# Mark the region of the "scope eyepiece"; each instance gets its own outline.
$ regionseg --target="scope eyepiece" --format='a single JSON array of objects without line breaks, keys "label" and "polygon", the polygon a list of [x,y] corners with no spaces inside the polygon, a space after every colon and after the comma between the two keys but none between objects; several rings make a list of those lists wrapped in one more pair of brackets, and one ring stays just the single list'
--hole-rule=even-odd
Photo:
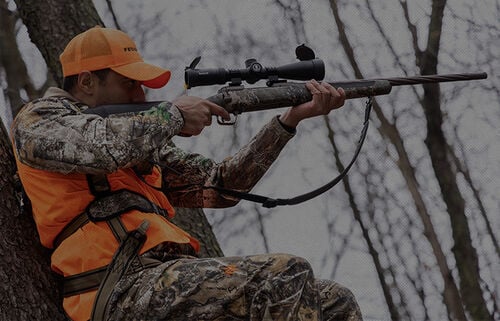
[{"label": "scope eyepiece", "polygon": [[246,68],[233,70],[221,68],[205,69],[196,69],[192,67],[185,68],[185,84],[188,89],[193,87],[200,86],[223,84],[230,82],[231,85],[240,85],[242,81],[252,84],[262,79],[267,79],[272,82],[276,82],[280,79],[303,80],[311,80],[309,79],[323,80],[325,73],[323,60],[318,59],[306,60],[277,67],[264,67],[254,59],[249,59],[245,61]]}]

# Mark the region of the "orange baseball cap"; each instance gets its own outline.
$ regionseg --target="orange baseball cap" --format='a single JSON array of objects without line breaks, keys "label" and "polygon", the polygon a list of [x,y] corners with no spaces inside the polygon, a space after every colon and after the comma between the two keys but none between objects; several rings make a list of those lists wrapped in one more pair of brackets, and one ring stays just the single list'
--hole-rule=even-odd
[{"label": "orange baseball cap", "polygon": [[137,50],[136,44],[128,35],[121,31],[113,29],[96,26],[74,37],[68,44],[60,57],[64,77],[78,74],[85,70],[92,71],[109,68],[114,71],[128,78],[139,81],[144,85],[151,88],[160,88],[167,84],[171,75],[170,71],[151,64],[145,63]]}]

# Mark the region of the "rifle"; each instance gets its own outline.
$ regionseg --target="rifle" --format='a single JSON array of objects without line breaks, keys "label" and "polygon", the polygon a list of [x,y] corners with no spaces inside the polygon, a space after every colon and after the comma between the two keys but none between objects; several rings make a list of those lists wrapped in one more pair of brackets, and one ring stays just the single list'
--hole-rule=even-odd
[{"label": "rifle", "polygon": [[[229,85],[218,90],[217,94],[211,96],[206,99],[222,107],[235,116],[244,113],[293,106],[310,101],[313,97],[304,83],[288,82],[281,82],[265,87],[245,88],[240,85]],[[415,85],[422,84],[486,79],[488,75],[484,72],[477,73],[465,73],[434,75],[424,75],[408,77],[365,79],[334,82],[328,82],[335,88],[343,87],[347,99],[370,97],[389,94],[394,86]],[[105,117],[111,114],[130,112],[139,112],[147,110],[154,106],[158,105],[161,101],[153,101],[135,104],[127,104],[105,105],[86,110],[85,112],[99,115]],[[234,125],[235,120],[227,122],[219,118],[218,123],[222,125]]]},{"label": "rifle", "polygon": [[[242,113],[293,106],[310,101],[312,96],[304,83],[288,82],[286,80],[323,80],[325,73],[323,60],[316,58],[313,50],[301,44],[295,51],[299,62],[289,64],[277,67],[264,67],[255,59],[249,59],[245,61],[246,69],[226,69],[222,68],[204,69],[195,69],[196,65],[200,62],[201,57],[196,57],[190,65],[185,70],[185,88],[189,89],[194,87],[229,83],[229,85],[221,88],[216,94],[206,99],[221,106],[230,113],[236,116]],[[393,86],[474,80],[487,78],[487,73],[481,72],[479,73],[467,73],[436,75],[423,75],[419,76],[352,80],[329,83],[336,88],[342,87],[346,94],[346,99],[370,97],[389,94]],[[109,105],[93,108],[86,111],[88,113],[97,114],[104,117],[112,114],[128,112],[138,112],[147,110],[161,102],[155,101],[129,105]],[[241,85],[243,80],[252,85],[262,79],[267,79],[266,87],[245,88]],[[218,119],[219,124],[226,125],[234,124],[235,120],[227,122],[222,119]]]},{"label": "rifle", "polygon": [[[324,76],[324,65],[322,61],[316,58],[312,50],[303,45],[296,48],[296,54],[300,62],[277,67],[264,67],[254,59],[246,60],[246,69],[227,70],[222,68],[212,69],[195,69],[201,58],[197,56],[185,71],[185,79],[186,89],[197,86],[201,86],[230,83],[216,94],[206,99],[217,104],[236,116],[242,113],[298,105],[312,100],[312,95],[303,83],[287,82],[287,79],[298,80],[307,80],[311,79],[322,80]],[[411,85],[483,79],[487,78],[487,73],[469,73],[386,78],[353,80],[329,83],[336,88],[342,87],[346,94],[346,99],[369,97],[366,107],[363,126],[354,155],[349,163],[339,175],[324,185],[310,192],[287,199],[275,198],[237,191],[216,186],[205,186],[204,188],[211,189],[234,197],[259,203],[268,208],[285,205],[294,205],[311,199],[325,192],[337,184],[347,173],[354,163],[359,154],[367,133],[373,96],[389,94],[393,86]],[[86,109],[84,113],[98,114],[103,117],[113,114],[145,111],[161,102],[146,102],[141,104],[109,105]],[[252,84],[261,79],[267,79],[267,87],[245,88],[241,85],[242,81]],[[236,119],[228,122],[219,117],[218,124],[227,125],[235,124]]]},{"label": "rifle", "polygon": [[[287,83],[285,79],[302,80],[308,80],[313,79],[322,80],[325,74],[323,61],[315,57],[314,51],[303,44],[296,48],[295,52],[299,62],[277,67],[264,67],[255,59],[247,59],[245,63],[246,69],[231,69],[227,70],[222,68],[208,69],[195,69],[202,57],[197,56],[185,70],[185,85],[187,89],[197,86],[201,86],[230,83],[229,85],[220,89],[217,94],[206,99],[221,106],[236,116],[244,112],[257,111],[297,105],[311,100],[312,96],[304,83]],[[329,83],[336,88],[342,87],[346,94],[346,99],[350,99],[389,94],[393,86],[412,85],[420,84],[481,79],[487,78],[487,73],[464,73],[460,74],[431,75],[408,77],[370,79],[354,80]],[[252,84],[261,79],[267,79],[267,87],[243,88],[241,84],[243,80],[250,84]],[[235,120],[227,122],[219,117],[218,124],[227,125],[234,124]]]}]

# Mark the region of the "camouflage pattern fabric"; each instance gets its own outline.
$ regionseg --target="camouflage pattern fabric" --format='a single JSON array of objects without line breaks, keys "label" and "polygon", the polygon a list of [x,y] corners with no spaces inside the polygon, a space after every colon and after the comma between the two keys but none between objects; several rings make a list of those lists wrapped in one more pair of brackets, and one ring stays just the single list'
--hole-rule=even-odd
[{"label": "camouflage pattern fabric", "polygon": [[159,106],[156,112],[147,112],[139,114],[121,114],[103,118],[97,115],[81,113],[89,107],[78,103],[66,92],[60,89],[51,87],[43,98],[29,103],[23,107],[12,124],[12,130],[15,141],[15,147],[21,162],[31,167],[64,173],[104,174],[114,172],[119,168],[130,167],[144,161],[153,161],[158,158],[158,148],[168,143],[173,136],[177,134],[183,125],[182,116],[177,108],[170,108],[168,117],[165,117],[164,105]]},{"label": "camouflage pattern fabric", "polygon": [[190,320],[205,321],[212,320],[225,321],[234,320],[265,321],[271,320],[282,321],[303,321],[324,320],[353,321],[362,320],[359,308],[351,292],[346,288],[332,281],[314,279],[313,272],[308,262],[301,258],[285,254],[274,254],[240,257],[208,258],[199,259],[172,255],[170,260],[156,267],[125,276],[116,286],[111,296],[107,320],[159,320],[182,321]]}]

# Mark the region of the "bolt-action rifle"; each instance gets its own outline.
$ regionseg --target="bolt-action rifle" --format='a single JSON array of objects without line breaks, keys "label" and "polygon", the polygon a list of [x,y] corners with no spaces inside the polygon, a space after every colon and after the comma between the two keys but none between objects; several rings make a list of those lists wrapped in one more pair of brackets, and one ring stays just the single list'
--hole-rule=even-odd
[{"label": "bolt-action rifle", "polygon": [[[197,56],[185,71],[185,85],[187,89],[195,87],[230,83],[223,87],[214,95],[206,99],[219,105],[235,116],[242,113],[285,107],[298,105],[311,100],[312,96],[304,83],[292,82],[286,80],[323,80],[325,73],[323,60],[315,58],[314,52],[308,47],[302,45],[296,48],[296,54],[299,62],[289,64],[277,67],[264,67],[255,59],[249,59],[245,61],[246,69],[226,69],[222,68],[204,69],[195,69],[201,58]],[[387,78],[365,79],[334,82],[329,83],[336,88],[342,87],[346,94],[346,99],[369,97],[389,94],[393,86],[412,85],[431,83],[462,81],[488,78],[486,72],[470,73]],[[110,114],[134,111],[139,112],[150,108],[160,102],[146,102],[129,106],[119,105],[108,105],[90,109],[86,112],[105,116]],[[266,80],[267,87],[246,88],[241,85],[243,81],[253,84],[262,79]],[[225,122],[219,118],[219,124],[232,124],[235,122]]]},{"label": "bolt-action rifle", "polygon": [[[324,64],[322,60],[315,58],[314,52],[309,48],[302,45],[295,50],[299,62],[277,67],[264,67],[254,59],[249,59],[245,62],[246,68],[242,69],[226,69],[222,68],[208,69],[195,69],[201,58],[197,56],[185,71],[185,85],[187,89],[194,87],[230,83],[221,89],[216,94],[206,99],[219,105],[235,116],[247,112],[293,106],[310,101],[313,97],[304,83],[287,82],[288,79],[305,81],[310,79],[323,80],[324,76]],[[412,85],[445,82],[473,80],[487,78],[487,73],[475,73],[450,74],[442,75],[424,75],[420,76],[355,80],[329,83],[336,88],[343,87],[347,99],[369,97],[366,107],[364,123],[354,156],[342,172],[330,182],[310,192],[291,198],[284,199],[274,198],[227,189],[215,186],[206,186],[228,195],[260,203],[265,207],[272,207],[284,205],[294,205],[311,199],[323,193],[333,187],[346,175],[358,156],[366,136],[373,96],[389,94],[393,86]],[[146,111],[160,102],[146,102],[132,105],[109,105],[86,109],[86,113],[98,114],[104,117],[113,114]],[[266,87],[245,88],[241,85],[243,80],[252,85],[262,79],[267,79]],[[225,125],[234,124],[235,120],[226,122],[222,119],[218,119],[219,123]]]},{"label": "bolt-action rifle", "polygon": [[[308,80],[312,79],[323,80],[325,74],[323,61],[316,58],[314,52],[308,47],[302,45],[296,48],[296,54],[300,62],[290,64],[278,67],[264,67],[254,59],[249,59],[245,61],[246,68],[237,70],[219,68],[215,69],[194,69],[200,61],[200,57],[195,58],[189,67],[185,71],[185,84],[188,89],[193,87],[229,83],[229,85],[220,89],[217,94],[212,96],[207,99],[223,107],[230,113],[237,115],[242,113],[297,105],[311,100],[312,96],[304,83],[290,83],[285,79],[300,80]],[[461,74],[431,75],[420,76],[355,80],[336,82],[329,82],[334,88],[343,88],[346,94],[346,99],[377,96],[389,94],[393,86],[412,85],[419,84],[483,79],[487,77],[487,73],[465,73]],[[250,84],[252,84],[261,79],[266,79],[267,87],[245,88],[241,86],[243,80]],[[226,124],[223,120],[219,118],[219,123]]]}]

